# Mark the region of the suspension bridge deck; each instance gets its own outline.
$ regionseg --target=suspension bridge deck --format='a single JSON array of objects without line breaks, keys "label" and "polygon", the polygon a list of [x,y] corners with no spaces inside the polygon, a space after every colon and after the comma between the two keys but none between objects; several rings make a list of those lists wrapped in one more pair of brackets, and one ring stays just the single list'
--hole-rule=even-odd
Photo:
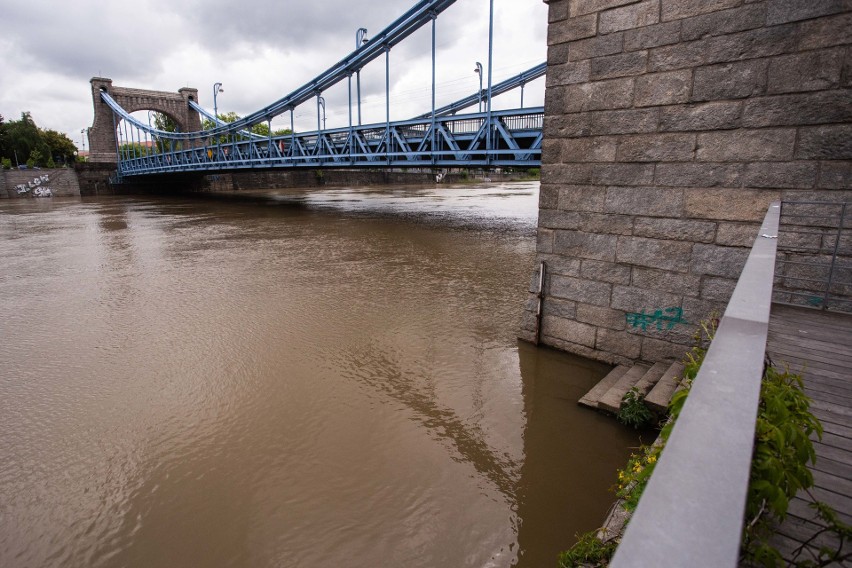
[{"label": "suspension bridge deck", "polygon": [[[843,522],[852,524],[852,315],[776,304],[772,304],[767,345],[767,352],[777,367],[787,363],[792,372],[801,372],[804,378],[805,392],[812,400],[811,409],[823,425],[824,433],[821,441],[814,441],[818,460],[812,468],[814,483],[811,493],[815,499],[825,502],[834,508]],[[788,562],[799,547],[820,529],[822,524],[808,505],[812,498],[805,493],[801,492],[790,504],[788,519],[778,528],[773,543],[784,555]],[[827,538],[815,540],[816,545],[832,544]],[[798,560],[811,558],[805,551]]]}]

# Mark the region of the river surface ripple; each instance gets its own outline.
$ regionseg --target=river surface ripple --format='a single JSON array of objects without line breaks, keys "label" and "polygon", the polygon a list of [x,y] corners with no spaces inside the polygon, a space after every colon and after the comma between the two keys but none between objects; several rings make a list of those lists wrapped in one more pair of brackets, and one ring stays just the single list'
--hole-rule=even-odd
[{"label": "river surface ripple", "polygon": [[576,401],[606,370],[606,366],[517,342],[516,332],[533,270],[538,183],[460,187],[329,189],[245,194],[238,198],[129,198],[0,200],[0,567],[400,566],[407,567],[555,566],[555,554],[571,544],[575,533],[599,526],[614,496],[607,490],[637,437],[607,418],[577,407]]}]

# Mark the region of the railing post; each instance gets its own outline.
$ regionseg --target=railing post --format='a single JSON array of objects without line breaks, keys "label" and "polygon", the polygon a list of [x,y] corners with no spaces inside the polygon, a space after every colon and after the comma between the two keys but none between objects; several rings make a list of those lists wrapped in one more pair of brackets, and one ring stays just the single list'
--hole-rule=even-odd
[{"label": "railing post", "polygon": [[828,310],[829,299],[831,291],[831,287],[835,270],[837,256],[840,246],[844,225],[847,206],[847,202],[842,202],[838,223],[838,227],[835,240],[835,244],[832,255],[821,309]]}]

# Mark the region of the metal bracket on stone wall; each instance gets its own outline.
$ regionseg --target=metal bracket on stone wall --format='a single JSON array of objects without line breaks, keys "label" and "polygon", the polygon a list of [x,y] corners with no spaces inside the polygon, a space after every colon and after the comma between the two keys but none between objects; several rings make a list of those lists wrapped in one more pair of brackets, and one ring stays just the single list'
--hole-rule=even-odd
[{"label": "metal bracket on stone wall", "polygon": [[543,308],[545,275],[546,269],[546,265],[544,261],[540,261],[539,278],[539,283],[538,290],[536,295],[537,299],[536,321],[535,338],[535,345],[539,345],[541,333]]}]

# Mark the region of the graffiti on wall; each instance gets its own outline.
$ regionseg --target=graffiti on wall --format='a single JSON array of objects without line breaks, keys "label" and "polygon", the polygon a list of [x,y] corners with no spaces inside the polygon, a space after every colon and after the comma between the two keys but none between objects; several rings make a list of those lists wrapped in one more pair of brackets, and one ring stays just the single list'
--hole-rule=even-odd
[{"label": "graffiti on wall", "polygon": [[19,184],[14,187],[19,195],[26,193],[31,192],[34,197],[52,197],[52,191],[49,186],[43,185],[49,182],[49,174],[45,174],[36,177],[26,183]]},{"label": "graffiti on wall", "polygon": [[662,331],[663,329],[670,330],[674,328],[677,324],[684,324],[688,323],[683,317],[683,310],[679,307],[670,307],[662,309],[657,309],[652,313],[646,313],[644,308],[641,312],[629,312],[625,313],[626,320],[628,325],[634,328],[641,328],[644,332],[650,327],[656,326],[656,329]]}]

